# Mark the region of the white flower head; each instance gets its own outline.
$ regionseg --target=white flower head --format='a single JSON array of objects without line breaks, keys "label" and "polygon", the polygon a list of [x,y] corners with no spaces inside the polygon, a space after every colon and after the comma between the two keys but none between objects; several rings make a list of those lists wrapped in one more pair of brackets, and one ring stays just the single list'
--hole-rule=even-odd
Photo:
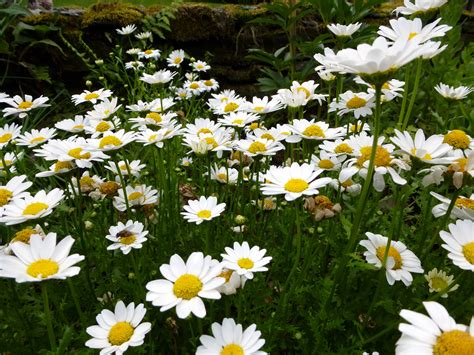
[{"label": "white flower head", "polygon": [[221,215],[225,208],[226,204],[222,203],[218,204],[217,202],[217,198],[213,196],[208,197],[202,196],[197,200],[189,200],[187,205],[183,206],[185,212],[180,212],[186,220],[191,223],[195,223],[198,225],[204,221],[208,221],[212,219]]},{"label": "white flower head", "polygon": [[346,25],[338,24],[330,24],[327,26],[328,30],[332,32],[335,35],[339,37],[349,37],[357,31],[359,30],[362,24],[360,23],[357,23],[353,24]]},{"label": "white flower head", "polygon": [[255,272],[264,272],[269,270],[266,266],[273,258],[269,256],[265,257],[266,249],[261,249],[257,246],[250,247],[246,241],[241,244],[234,241],[233,248],[227,247],[225,249],[226,253],[221,255],[223,259],[222,264],[225,268],[236,271],[239,276],[244,276],[248,279],[253,279]]},{"label": "white flower head", "polygon": [[107,250],[111,250],[120,249],[125,255],[129,253],[132,249],[140,249],[145,241],[147,241],[146,235],[148,234],[148,231],[144,230],[144,226],[142,223],[130,220],[125,223],[120,222],[115,226],[111,226],[109,229],[109,234],[105,237],[114,243],[107,247]]}]

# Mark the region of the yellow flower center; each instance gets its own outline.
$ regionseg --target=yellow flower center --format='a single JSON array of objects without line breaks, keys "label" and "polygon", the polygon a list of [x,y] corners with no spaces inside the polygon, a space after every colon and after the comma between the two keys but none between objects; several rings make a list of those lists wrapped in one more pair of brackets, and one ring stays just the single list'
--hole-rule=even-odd
[{"label": "yellow flower center", "polygon": [[23,101],[25,102],[21,102],[18,106],[18,109],[22,109],[23,110],[31,108],[33,104],[33,102],[29,101]]},{"label": "yellow flower center", "polygon": [[386,82],[382,85],[382,89],[386,90],[390,90],[390,86],[388,82]]},{"label": "yellow flower center", "polygon": [[334,166],[335,165],[331,160],[327,159],[323,159],[319,161],[318,166],[323,169],[332,169]]},{"label": "yellow flower center", "polygon": [[408,37],[408,40],[411,40],[413,38],[417,35],[419,34],[416,32],[411,32]]},{"label": "yellow flower center", "polygon": [[33,234],[37,234],[37,231],[31,228],[25,228],[15,233],[14,237],[11,241],[11,243],[18,242],[22,242],[26,244],[29,244],[30,238]]},{"label": "yellow flower center", "polygon": [[182,62],[183,58],[179,57],[176,57],[173,62],[175,63],[173,64],[180,64]]},{"label": "yellow flower center", "polygon": [[78,125],[76,125],[72,127],[72,129],[77,130],[82,130],[84,129],[84,125],[80,124]]},{"label": "yellow flower center", "polygon": [[288,180],[284,186],[285,190],[295,193],[299,193],[306,190],[309,186],[309,185],[305,180],[297,178],[293,178],[289,180]]},{"label": "yellow flower center", "polygon": [[238,104],[234,102],[229,102],[231,103],[227,103],[224,108],[224,112],[231,112],[237,110],[239,106]]},{"label": "yellow flower center", "polygon": [[303,135],[310,137],[325,137],[325,135],[322,129],[317,125],[313,124],[309,126],[303,131]]},{"label": "yellow flower center", "polygon": [[211,147],[215,148],[219,145],[218,144],[214,138],[212,137],[207,137],[204,139],[207,144],[213,146]]},{"label": "yellow flower center", "polygon": [[104,194],[108,196],[112,196],[115,195],[119,187],[120,187],[119,184],[113,181],[109,181],[102,183],[99,187],[99,191]]},{"label": "yellow flower center", "polygon": [[350,179],[345,180],[344,183],[343,181],[341,185],[345,188],[350,187],[354,184],[352,180]]},{"label": "yellow flower center", "polygon": [[99,94],[95,93],[89,93],[84,96],[84,99],[88,101],[99,98]]},{"label": "yellow flower center", "polygon": [[42,142],[46,140],[46,138],[42,136],[38,136],[40,137],[36,137],[30,140],[30,144],[32,144]]},{"label": "yellow flower center", "polygon": [[145,50],[144,53],[147,55],[149,55],[153,53],[153,49],[147,49],[149,50]]},{"label": "yellow flower center", "polygon": [[247,258],[242,258],[237,261],[239,262],[237,262],[240,267],[246,269],[250,269],[254,267],[254,263],[251,259]]},{"label": "yellow flower center", "polygon": [[[376,167],[385,166],[389,166],[392,159],[389,152],[385,148],[381,146],[377,146],[375,156],[374,163]],[[361,155],[357,160],[357,166],[362,167],[365,162],[370,160],[372,149],[371,147],[362,147],[360,150]]]},{"label": "yellow flower center", "polygon": [[197,213],[197,217],[204,219],[212,217],[211,216],[211,211],[209,210],[202,210]]},{"label": "yellow flower center", "polygon": [[36,215],[47,209],[49,207],[48,204],[40,202],[34,202],[25,207],[22,214],[25,215]]},{"label": "yellow flower center", "polygon": [[126,342],[130,340],[134,333],[134,329],[129,322],[117,322],[110,330],[108,336],[108,340],[110,344],[117,346],[121,345]]},{"label": "yellow flower center", "polygon": [[367,102],[366,100],[357,96],[354,96],[354,97],[347,101],[346,106],[349,109],[357,109],[365,106]]},{"label": "yellow flower center", "polygon": [[[9,160],[5,159],[5,161],[4,161],[6,166],[10,166],[12,164],[12,160]],[[2,161],[0,161],[0,167],[3,167],[4,166]]]},{"label": "yellow flower center", "polygon": [[353,152],[353,148],[352,148],[346,143],[340,143],[334,150],[334,152],[338,154],[345,153],[351,154]]},{"label": "yellow flower center", "polygon": [[83,153],[82,154],[83,150],[82,148],[74,148],[68,151],[68,155],[76,159],[88,159],[91,157],[91,153],[87,152]]},{"label": "yellow flower center", "polygon": [[227,345],[221,350],[220,355],[244,355],[244,351],[242,347],[236,344],[232,343]]},{"label": "yellow flower center", "polygon": [[150,142],[157,140],[158,136],[157,134],[152,134],[148,139],[149,143]]},{"label": "yellow flower center", "polygon": [[206,128],[201,128],[197,133],[198,137],[201,134],[212,134],[212,131],[210,129]]},{"label": "yellow flower center", "polygon": [[255,111],[259,112],[263,111],[265,107],[263,106],[256,106],[252,109]]},{"label": "yellow flower center", "polygon": [[43,279],[56,274],[59,270],[59,266],[57,262],[49,259],[39,259],[29,265],[26,271],[28,275],[29,275],[35,278],[39,277]]},{"label": "yellow flower center", "polygon": [[449,165],[448,170],[451,172],[465,172],[468,159],[466,158],[457,158],[453,164]]},{"label": "yellow flower center", "polygon": [[431,288],[438,292],[443,290],[448,287],[448,282],[443,278],[435,276],[430,279],[431,283]]},{"label": "yellow flower center", "polygon": [[13,195],[13,193],[9,190],[4,188],[0,188],[0,206],[3,206],[7,204]]},{"label": "yellow flower center", "polygon": [[331,209],[335,206],[334,205],[330,199],[327,196],[321,195],[314,197],[314,200],[317,207],[321,209]]},{"label": "yellow flower center", "polygon": [[188,86],[192,89],[199,89],[199,87],[200,87],[198,83],[194,82],[192,83]]},{"label": "yellow flower center", "polygon": [[268,133],[265,133],[261,135],[261,138],[264,139],[275,141],[275,139],[272,135]]},{"label": "yellow flower center", "polygon": [[184,274],[178,278],[175,282],[173,288],[173,292],[175,296],[182,299],[189,300],[197,296],[202,289],[203,285],[201,281],[197,276],[190,274]]},{"label": "yellow flower center", "polygon": [[[426,154],[422,157],[421,158],[421,159],[426,160],[432,160],[432,156],[428,153]],[[415,156],[416,156],[417,150],[416,148],[412,148],[411,150],[411,154]]]},{"label": "yellow flower center", "polygon": [[96,131],[99,132],[104,132],[110,129],[111,125],[107,122],[103,121],[96,126]]},{"label": "yellow flower center", "polygon": [[119,238],[120,243],[125,245],[129,245],[134,243],[136,240],[137,239],[135,235],[131,234],[131,235],[124,236]]},{"label": "yellow flower center", "polygon": [[252,143],[251,143],[248,149],[249,152],[253,154],[257,154],[261,152],[266,152],[267,150],[265,144],[261,143],[261,142],[256,141]]},{"label": "yellow flower center", "polygon": [[471,336],[466,332],[459,330],[451,330],[453,331],[444,332],[437,338],[436,343],[433,348],[433,355],[472,355],[474,352],[474,337]]},{"label": "yellow flower center", "polygon": [[82,176],[80,180],[80,185],[83,186],[93,186],[95,183],[94,179],[89,176]]},{"label": "yellow flower center", "polygon": [[0,143],[5,143],[9,141],[12,137],[12,134],[10,133],[6,133],[0,136]]},{"label": "yellow flower center", "polygon": [[464,256],[466,259],[470,264],[474,264],[474,242],[469,243],[462,246],[464,247],[462,248]]},{"label": "yellow flower center", "polygon": [[72,164],[70,162],[66,161],[62,162],[63,161],[59,161],[55,163],[54,167],[54,171],[57,172],[63,169],[70,169],[72,168]]},{"label": "yellow flower center", "polygon": [[[389,257],[393,258],[395,262],[395,265],[393,266],[393,270],[396,270],[401,269],[402,265],[402,259],[400,254],[397,249],[391,246],[390,247],[387,256],[387,261]],[[385,246],[381,246],[376,249],[376,255],[378,259],[382,262],[383,262],[384,257],[386,249],[386,247]]]},{"label": "yellow flower center", "polygon": [[227,174],[225,173],[219,173],[218,175],[217,173],[217,177],[220,181],[221,180],[227,181]]},{"label": "yellow flower center", "polygon": [[455,203],[456,206],[462,208],[467,208],[473,210],[474,210],[474,200],[468,198],[464,198],[460,197],[462,198],[458,198]]},{"label": "yellow flower center", "polygon": [[443,143],[445,143],[457,149],[466,149],[468,148],[470,144],[470,140],[466,133],[464,131],[460,130],[452,130],[452,131],[445,135],[444,138]]},{"label": "yellow flower center", "polygon": [[304,87],[302,86],[298,87],[297,90],[298,94],[300,92],[304,92],[305,94],[306,99],[308,99],[311,95],[310,91]]},{"label": "yellow flower center", "polygon": [[249,127],[251,130],[254,130],[260,127],[259,123],[258,122],[254,122],[250,124]]},{"label": "yellow flower center", "polygon": [[133,192],[129,195],[128,196],[128,200],[136,200],[142,197],[143,195],[143,193],[141,192],[135,191],[137,192]]},{"label": "yellow flower center", "polygon": [[219,277],[225,278],[227,284],[229,282],[231,277],[233,273],[233,270],[229,270],[221,272],[218,276]]},{"label": "yellow flower center", "polygon": [[102,148],[112,145],[118,147],[116,146],[120,146],[122,143],[122,141],[116,137],[112,135],[104,137],[100,140],[99,147]]},{"label": "yellow flower center", "polygon": [[243,119],[236,119],[232,121],[232,123],[237,125],[241,125],[244,121]]},{"label": "yellow flower center", "polygon": [[147,114],[146,117],[147,118],[151,119],[157,123],[161,123],[162,121],[162,117],[159,113],[153,112],[151,112]]}]

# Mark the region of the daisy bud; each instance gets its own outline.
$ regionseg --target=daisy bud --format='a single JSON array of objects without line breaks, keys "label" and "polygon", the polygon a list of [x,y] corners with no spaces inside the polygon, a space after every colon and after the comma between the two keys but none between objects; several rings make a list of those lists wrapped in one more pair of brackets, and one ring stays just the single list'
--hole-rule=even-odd
[{"label": "daisy bud", "polygon": [[85,221],[84,223],[86,231],[87,230],[92,230],[92,229],[94,226],[94,224],[90,221]]},{"label": "daisy bud", "polygon": [[[104,64],[104,61],[101,59],[99,59],[95,61],[95,64],[99,66]],[[112,54],[113,56],[113,53]]]},{"label": "daisy bud", "polygon": [[93,85],[92,81],[88,80],[85,82],[85,84],[87,87],[91,87]]},{"label": "daisy bud", "polygon": [[236,224],[241,225],[245,224],[247,220],[247,218],[245,216],[241,215],[237,215],[234,220]]}]

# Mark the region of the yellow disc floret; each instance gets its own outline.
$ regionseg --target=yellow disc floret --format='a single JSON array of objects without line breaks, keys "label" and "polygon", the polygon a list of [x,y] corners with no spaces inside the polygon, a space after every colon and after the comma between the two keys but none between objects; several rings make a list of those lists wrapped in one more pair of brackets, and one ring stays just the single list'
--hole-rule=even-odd
[{"label": "yellow disc floret", "polygon": [[458,197],[455,203],[456,206],[462,208],[467,208],[473,210],[474,210],[474,200],[467,198],[460,197],[459,199]]},{"label": "yellow disc floret", "polygon": [[197,217],[198,217],[203,219],[210,218],[212,214],[210,210],[202,210],[197,213]]},{"label": "yellow disc floret", "polygon": [[129,322],[117,322],[110,330],[108,335],[108,339],[109,343],[115,346],[118,346],[130,340],[134,333],[134,329]]},{"label": "yellow disc floret", "polygon": [[13,195],[13,193],[9,190],[4,188],[0,188],[0,206],[3,206],[7,204],[10,200]]},{"label": "yellow disc floret", "polygon": [[220,355],[244,355],[244,351],[242,347],[236,344],[232,343],[231,343],[222,348]]},{"label": "yellow disc floret", "polygon": [[175,282],[173,288],[173,292],[175,296],[182,299],[189,300],[197,296],[197,295],[202,289],[203,285],[201,281],[197,276],[190,274],[184,274],[178,278]]},{"label": "yellow disc floret", "polygon": [[79,147],[78,148],[74,148],[68,151],[68,155],[76,159],[88,159],[91,157],[91,153],[87,152],[83,153],[83,149]]},{"label": "yellow disc floret", "polygon": [[290,191],[288,192],[299,193],[305,191],[309,186],[309,185],[305,180],[297,178],[293,178],[289,180],[288,180],[286,184],[284,186],[285,190]]},{"label": "yellow disc floret", "polygon": [[325,135],[321,127],[317,126],[319,125],[311,124],[313,125],[309,125],[303,132],[303,135],[310,137],[320,137],[324,138],[325,136]]},{"label": "yellow disc floret", "polygon": [[29,265],[26,271],[28,275],[29,275],[35,278],[39,277],[43,279],[56,274],[59,270],[59,266],[57,262],[49,259],[39,259]]},{"label": "yellow disc floret", "polygon": [[353,148],[351,147],[346,143],[342,143],[335,147],[334,152],[338,154],[346,153],[349,154],[353,153]]},{"label": "yellow disc floret", "polygon": [[257,154],[259,153],[266,152],[267,150],[265,144],[257,141],[256,141],[252,143],[251,143],[248,149],[249,152],[253,154]]},{"label": "yellow disc floret", "polygon": [[237,263],[241,268],[248,269],[252,269],[254,267],[254,263],[251,259],[247,258],[240,258]]},{"label": "yellow disc floret", "polygon": [[47,209],[49,206],[45,203],[39,202],[35,202],[28,205],[27,205],[23,211],[23,215],[36,215]]},{"label": "yellow disc floret", "polygon": [[29,101],[25,101],[21,102],[18,106],[18,110],[19,109],[25,110],[31,108],[33,106],[33,102]]},{"label": "yellow disc floret", "polygon": [[84,96],[84,99],[88,101],[93,100],[99,98],[99,94],[95,93],[89,93]]},{"label": "yellow disc floret", "polygon": [[473,242],[463,245],[462,250],[464,256],[469,263],[474,265],[474,242]]},{"label": "yellow disc floret", "polygon": [[469,138],[465,132],[461,130],[452,130],[451,132],[447,133],[444,137],[443,143],[445,143],[457,149],[465,149],[469,148],[470,143],[470,139]]},{"label": "yellow disc floret", "polygon": [[15,233],[15,234],[12,240],[11,239],[11,243],[18,242],[22,242],[26,244],[29,244],[30,238],[33,234],[37,234],[38,233],[35,229],[29,228],[25,228]]},{"label": "yellow disc floret", "polygon": [[458,330],[450,330],[452,331],[445,332],[438,336],[433,348],[433,355],[470,355],[474,354],[474,338],[468,333],[464,331]]},{"label": "yellow disc floret", "polygon": [[115,146],[117,147],[121,145],[122,143],[122,141],[118,138],[112,135],[104,137],[100,140],[99,147],[102,148],[103,148],[107,146]]},{"label": "yellow disc floret", "polygon": [[6,133],[0,136],[0,143],[6,143],[12,138],[12,134],[10,133]]},{"label": "yellow disc floret", "polygon": [[[389,152],[385,148],[381,146],[377,146],[375,156],[374,163],[376,167],[385,166],[389,166],[392,159]],[[357,166],[362,167],[365,162],[370,160],[372,149],[371,147],[362,147],[360,150],[361,155],[357,160]]]},{"label": "yellow disc floret", "polygon": [[[390,246],[387,256],[387,261],[389,257],[393,258],[395,263],[392,270],[396,270],[401,269],[403,262],[402,264],[402,259],[400,254],[398,250],[394,247]],[[383,262],[384,256],[386,251],[386,247],[385,246],[381,246],[376,249],[376,255],[378,259],[382,262]]]},{"label": "yellow disc floret", "polygon": [[357,96],[354,96],[354,97],[347,101],[346,103],[346,107],[349,109],[357,109],[365,106],[367,102],[366,100]]},{"label": "yellow disc floret", "polygon": [[329,159],[321,159],[318,164],[318,168],[319,167],[322,169],[331,169],[333,168],[335,164]]},{"label": "yellow disc floret", "polygon": [[230,102],[226,104],[224,108],[224,112],[231,112],[236,110],[240,107],[239,106],[237,103],[233,102]]}]

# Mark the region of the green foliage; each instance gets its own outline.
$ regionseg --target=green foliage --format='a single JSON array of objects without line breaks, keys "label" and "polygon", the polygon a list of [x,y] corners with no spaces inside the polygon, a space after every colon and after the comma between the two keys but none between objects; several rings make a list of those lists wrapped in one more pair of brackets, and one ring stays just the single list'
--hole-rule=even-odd
[{"label": "green foliage", "polygon": [[170,21],[174,19],[177,8],[179,6],[182,4],[183,0],[174,0],[169,6],[165,6],[159,11],[151,15],[145,16],[142,20],[142,25],[144,30],[149,31],[155,34],[162,39],[165,39],[165,32],[171,32]]}]

